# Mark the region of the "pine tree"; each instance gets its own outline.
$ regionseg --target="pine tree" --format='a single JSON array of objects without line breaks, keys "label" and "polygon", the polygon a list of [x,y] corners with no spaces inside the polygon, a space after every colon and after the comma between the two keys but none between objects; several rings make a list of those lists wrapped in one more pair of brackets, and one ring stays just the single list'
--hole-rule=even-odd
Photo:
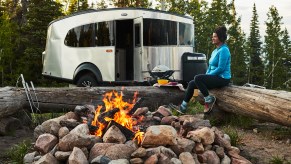
[{"label": "pine tree", "polygon": [[233,83],[237,85],[242,85],[246,83],[247,81],[246,74],[247,76],[247,70],[245,58],[246,58],[246,54],[244,46],[245,42],[245,35],[242,31],[240,24],[241,20],[240,18],[236,19],[237,16],[234,3],[234,0],[232,0],[232,2],[230,6],[231,8],[232,14],[231,12],[232,20],[230,26],[228,30],[229,37],[227,43],[231,52],[231,68]]},{"label": "pine tree", "polygon": [[100,0],[97,4],[96,3],[97,9],[103,9],[108,7],[105,0]]},{"label": "pine tree", "polygon": [[214,30],[219,26],[226,25],[228,24],[231,17],[228,6],[226,0],[213,0],[209,9],[207,10],[206,15],[207,15],[205,24],[208,24],[205,27],[204,31],[206,32],[203,34],[209,37],[209,39],[205,40],[204,41],[205,48],[203,48],[203,50],[206,54],[208,59],[210,57],[211,53],[215,47],[212,45],[211,41],[211,37]]},{"label": "pine tree", "polygon": [[183,15],[187,13],[187,9],[186,9],[188,5],[188,1],[180,0],[169,0],[169,10],[167,11],[171,12],[181,14]]},{"label": "pine tree", "polygon": [[269,88],[281,88],[283,83],[287,80],[286,79],[284,75],[284,71],[282,59],[285,57],[283,50],[283,45],[282,47],[281,41],[282,35],[283,33],[281,29],[281,24],[282,17],[279,16],[277,8],[273,6],[269,8],[269,12],[267,14],[267,21],[265,22],[267,27],[265,38],[265,43],[264,50],[266,58],[266,86]]},{"label": "pine tree", "polygon": [[69,15],[73,13],[78,11],[79,7],[78,9],[78,0],[71,0],[67,3],[69,3],[68,8],[68,10],[66,12],[67,15]]},{"label": "pine tree", "polygon": [[134,1],[128,0],[110,0],[114,6],[119,8],[122,7],[135,7],[148,8],[150,7],[152,3],[147,0],[138,0]]},{"label": "pine tree", "polygon": [[283,61],[283,65],[285,69],[286,76],[286,80],[283,84],[286,89],[291,91],[291,42],[289,34],[286,28],[285,29],[283,32],[283,36],[282,41],[284,56]]},{"label": "pine tree", "polygon": [[53,20],[57,18],[62,15],[61,9],[61,5],[51,0],[30,0],[29,2],[27,16],[27,22],[23,28],[22,38],[22,43],[24,47],[24,51],[18,60],[18,67],[22,69],[18,71],[20,75],[20,73],[24,74],[25,78],[29,80],[33,81],[41,85],[42,74],[41,76],[42,64],[42,52],[44,51],[45,47],[47,31],[48,24]]},{"label": "pine tree", "polygon": [[206,12],[208,9],[207,5],[209,4],[204,0],[198,1],[200,0],[194,0],[190,2],[188,6],[188,14],[189,14],[193,17],[194,21],[194,50],[197,52],[206,53],[207,49],[207,48],[211,42],[210,43],[211,39],[210,35],[213,34],[205,30],[207,27],[206,19],[207,15]]},{"label": "pine tree", "polygon": [[1,81],[1,85],[4,86],[10,85],[15,85],[17,78],[19,75],[17,72],[18,67],[16,62],[19,56],[20,56],[19,49],[21,49],[21,47],[19,43],[19,29],[23,23],[24,22],[24,18],[22,14],[22,13],[26,13],[21,9],[25,7],[25,0],[23,0],[22,8],[19,1],[11,0],[7,0],[5,1],[1,1],[1,5],[0,32],[0,53]]},{"label": "pine tree", "polygon": [[0,68],[1,79],[0,83],[2,87],[8,85],[15,84],[16,80],[16,75],[14,74],[15,68],[15,56],[13,52],[15,45],[14,38],[16,38],[18,34],[17,35],[16,24],[12,22],[11,21],[7,13],[3,12],[1,17],[0,18]]},{"label": "pine tree", "polygon": [[247,44],[248,66],[248,82],[253,84],[262,85],[263,85],[263,78],[264,68],[261,57],[261,46],[262,42],[260,40],[259,26],[257,10],[256,11],[256,6],[254,3],[253,8],[253,14],[250,26],[250,32],[249,36],[247,40]]}]

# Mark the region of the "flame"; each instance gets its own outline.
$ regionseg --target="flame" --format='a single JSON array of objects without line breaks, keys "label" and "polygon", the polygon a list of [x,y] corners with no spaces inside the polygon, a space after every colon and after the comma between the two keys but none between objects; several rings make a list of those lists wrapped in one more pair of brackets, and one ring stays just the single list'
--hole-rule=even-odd
[{"label": "flame", "polygon": [[97,129],[94,133],[94,135],[98,136],[102,136],[103,129],[108,125],[102,123],[98,121],[98,116],[103,112],[107,112],[114,109],[118,108],[119,109],[118,113],[117,111],[113,117],[114,118],[105,117],[104,119],[105,121],[109,121],[113,120],[119,124],[134,132],[137,131],[135,135],[134,139],[142,140],[142,133],[144,132],[140,132],[138,128],[137,130],[133,128],[142,117],[138,120],[132,119],[132,118],[128,113],[133,107],[136,102],[138,92],[134,92],[134,97],[132,101],[132,103],[130,103],[123,101],[123,93],[118,94],[118,92],[114,91],[106,93],[105,94],[103,100],[105,109],[105,111],[101,111],[103,108],[104,110],[103,106],[99,105],[97,107],[95,111],[95,115],[91,125],[98,127],[98,131]]},{"label": "flame", "polygon": [[136,139],[137,140],[139,145],[140,145],[144,137],[144,132],[140,132],[139,129],[137,133],[136,131],[134,138],[132,139],[135,140]]}]

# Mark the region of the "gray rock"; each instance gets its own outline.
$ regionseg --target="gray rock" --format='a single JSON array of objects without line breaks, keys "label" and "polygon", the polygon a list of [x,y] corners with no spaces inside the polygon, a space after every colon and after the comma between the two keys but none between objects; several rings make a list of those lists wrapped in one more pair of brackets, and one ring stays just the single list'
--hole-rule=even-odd
[{"label": "gray rock", "polygon": [[81,149],[77,147],[74,147],[72,152],[69,157],[68,162],[68,164],[89,164],[89,163],[85,155]]}]

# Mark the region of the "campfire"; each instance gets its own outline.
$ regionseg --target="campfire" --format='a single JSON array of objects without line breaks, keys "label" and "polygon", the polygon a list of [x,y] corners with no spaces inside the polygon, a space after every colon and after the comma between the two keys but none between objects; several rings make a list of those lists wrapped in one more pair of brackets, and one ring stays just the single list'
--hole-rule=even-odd
[{"label": "campfire", "polygon": [[250,163],[248,160],[239,155],[239,149],[230,145],[229,137],[215,127],[211,127],[209,120],[205,120],[193,115],[174,116],[170,108],[166,105],[161,106],[152,112],[146,107],[141,107],[143,99],[138,97],[137,91],[134,95],[132,100],[123,101],[122,93],[113,91],[105,94],[103,100],[103,104],[98,104],[96,107],[92,105],[78,105],[73,112],[69,112],[62,116],[44,122],[35,128],[34,133],[36,141],[34,146],[35,151],[25,155],[24,159],[24,163],[110,163],[108,162],[137,164],[146,163],[210,163],[219,163],[223,161],[232,161],[232,163]]},{"label": "campfire", "polygon": [[96,135],[97,136],[102,137],[111,126],[116,126],[125,135],[127,140],[137,139],[139,144],[141,143],[144,132],[141,131],[141,127],[138,123],[142,121],[144,117],[142,116],[137,116],[133,117],[134,112],[137,110],[143,99],[141,98],[137,98],[138,92],[135,92],[132,100],[130,100],[127,102],[123,100],[122,92],[120,93],[115,91],[105,93],[103,100],[103,105],[99,104],[95,110],[92,106],[77,106],[74,111],[81,116],[82,122],[88,124],[90,130],[90,134]]}]

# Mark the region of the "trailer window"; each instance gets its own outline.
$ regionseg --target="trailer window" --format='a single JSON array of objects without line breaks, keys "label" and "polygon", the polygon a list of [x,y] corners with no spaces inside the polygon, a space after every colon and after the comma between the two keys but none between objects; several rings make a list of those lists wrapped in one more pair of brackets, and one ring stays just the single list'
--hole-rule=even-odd
[{"label": "trailer window", "polygon": [[144,45],[146,46],[150,46],[169,45],[177,45],[177,22],[165,20],[153,19],[144,19],[143,23],[144,25],[143,31]]},{"label": "trailer window", "polygon": [[194,30],[193,25],[184,23],[181,23],[180,21],[179,26],[179,45],[189,45],[193,46],[194,45],[193,40],[194,42]]},{"label": "trailer window", "polygon": [[65,41],[64,40],[65,45],[72,47],[85,47],[106,46],[113,46],[114,44],[114,32],[113,23],[112,21],[110,22],[101,22],[89,24],[84,25],[76,27],[70,30],[69,31],[66,36]]}]

